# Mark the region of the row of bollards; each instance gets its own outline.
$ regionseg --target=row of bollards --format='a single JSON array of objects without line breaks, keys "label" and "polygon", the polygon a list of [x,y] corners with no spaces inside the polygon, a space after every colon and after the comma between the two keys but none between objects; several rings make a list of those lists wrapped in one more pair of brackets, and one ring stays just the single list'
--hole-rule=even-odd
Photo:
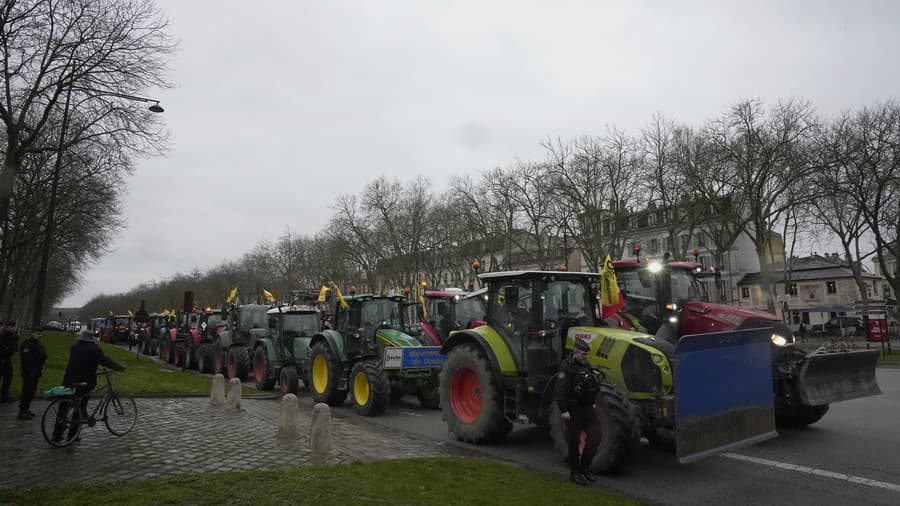
[{"label": "row of bollards", "polygon": [[[314,406],[312,420],[310,427],[309,446],[310,450],[317,453],[324,453],[331,452],[333,448],[332,444],[330,408],[327,404],[319,403]],[[225,380],[223,374],[214,374],[212,384],[212,388],[209,401],[211,405],[226,405],[226,411],[237,413],[241,412],[241,381],[237,377],[229,380],[227,396],[225,386]],[[298,398],[293,394],[287,394],[282,397],[279,424],[277,435],[280,441],[291,442],[296,441],[300,433],[299,420]]]}]

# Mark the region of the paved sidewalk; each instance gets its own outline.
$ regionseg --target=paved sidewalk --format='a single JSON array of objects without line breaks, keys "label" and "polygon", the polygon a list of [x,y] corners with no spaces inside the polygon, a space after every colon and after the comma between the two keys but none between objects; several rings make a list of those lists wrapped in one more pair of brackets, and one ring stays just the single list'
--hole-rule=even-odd
[{"label": "paved sidewalk", "polygon": [[324,457],[311,454],[308,449],[308,435],[312,412],[311,400],[302,398],[299,406],[300,436],[296,442],[284,443],[276,438],[281,401],[276,399],[254,400],[244,399],[242,413],[229,413],[223,406],[211,406],[205,398],[137,398],[139,419],[133,431],[124,437],[112,436],[102,423],[82,431],[82,441],[64,449],[52,448],[42,437],[39,419],[47,403],[35,400],[31,409],[40,416],[30,421],[16,421],[16,404],[4,404],[0,410],[0,461],[4,462],[5,471],[0,474],[0,489],[18,488],[27,484],[94,483],[158,477],[198,472],[243,470],[370,461],[397,458],[475,455],[461,448],[372,424],[358,418],[333,413],[333,440],[335,451]]}]

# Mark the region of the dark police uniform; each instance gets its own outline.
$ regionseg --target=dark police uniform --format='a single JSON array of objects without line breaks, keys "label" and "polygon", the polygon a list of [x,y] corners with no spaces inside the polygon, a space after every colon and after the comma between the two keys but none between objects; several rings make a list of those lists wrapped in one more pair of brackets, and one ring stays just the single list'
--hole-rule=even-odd
[{"label": "dark police uniform", "polygon": [[[555,398],[561,413],[569,412],[571,418],[568,422],[564,422],[568,447],[568,461],[571,473],[570,478],[574,483],[585,484],[585,480],[595,481],[589,473],[588,468],[596,453],[600,440],[600,427],[593,406],[600,387],[599,380],[588,363],[580,363],[571,356],[560,365],[556,383]],[[583,431],[587,436],[583,453],[579,456],[580,437]],[[588,351],[589,347],[582,341],[576,339],[576,348]]]},{"label": "dark police uniform", "polygon": [[30,410],[30,404],[35,394],[38,382],[42,374],[43,367],[47,357],[45,349],[39,340],[29,336],[23,343],[19,351],[20,355],[21,376],[23,381],[19,407],[19,418],[24,419],[36,416]]}]

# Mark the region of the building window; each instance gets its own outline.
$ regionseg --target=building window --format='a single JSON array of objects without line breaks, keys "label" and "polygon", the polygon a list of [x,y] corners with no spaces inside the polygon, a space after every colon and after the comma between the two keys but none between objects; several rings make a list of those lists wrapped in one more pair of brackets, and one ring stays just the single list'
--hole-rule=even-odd
[{"label": "building window", "polygon": [[655,238],[654,238],[649,241],[649,253],[652,254],[656,254],[659,250],[659,240]]},{"label": "building window", "polygon": [[827,294],[835,294],[837,293],[836,288],[836,282],[834,281],[827,281],[826,285],[827,287]]},{"label": "building window", "polygon": [[698,247],[702,248],[706,246],[706,233],[702,231],[698,231],[700,232],[697,232],[697,239]]},{"label": "building window", "polygon": [[878,285],[877,281],[873,281],[872,286],[873,291],[875,295],[878,295]]},{"label": "building window", "polygon": [[891,290],[890,285],[886,284],[883,286],[883,290],[885,298],[891,298]]},{"label": "building window", "polygon": [[672,237],[669,236],[665,237],[664,242],[665,251],[673,251],[671,238]]},{"label": "building window", "polygon": [[795,324],[800,324],[801,322],[801,313],[798,311],[792,311],[792,323]]},{"label": "building window", "polygon": [[796,283],[790,283],[788,293],[795,296],[798,295],[798,288]]},{"label": "building window", "polygon": [[656,213],[652,213],[647,217],[648,223],[648,225],[652,227],[657,225],[657,217]]},{"label": "building window", "polygon": [[749,287],[745,286],[741,287],[741,298],[744,299],[749,299],[750,296],[750,292]]},{"label": "building window", "polygon": [[629,229],[633,230],[638,228],[638,222],[637,217],[633,216],[629,218],[629,226],[628,224]]}]

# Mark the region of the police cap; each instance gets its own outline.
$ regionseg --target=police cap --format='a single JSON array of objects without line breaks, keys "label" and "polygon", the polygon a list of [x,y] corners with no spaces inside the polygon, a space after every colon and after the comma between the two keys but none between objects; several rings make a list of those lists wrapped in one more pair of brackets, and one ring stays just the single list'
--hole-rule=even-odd
[{"label": "police cap", "polygon": [[589,346],[586,342],[581,339],[575,339],[574,342],[574,350],[585,352],[589,352],[590,351],[590,347]]}]

